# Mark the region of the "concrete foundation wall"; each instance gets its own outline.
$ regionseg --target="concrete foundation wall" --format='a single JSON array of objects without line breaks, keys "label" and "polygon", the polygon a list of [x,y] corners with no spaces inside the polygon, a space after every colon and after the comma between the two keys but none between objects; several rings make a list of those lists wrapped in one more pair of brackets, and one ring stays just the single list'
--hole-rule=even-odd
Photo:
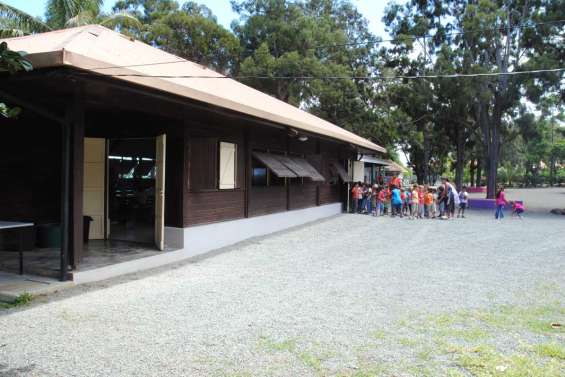
[{"label": "concrete foundation wall", "polygon": [[171,251],[166,251],[160,254],[85,271],[79,271],[73,272],[73,280],[75,284],[79,284],[103,280],[118,276],[150,269],[177,262],[187,259],[252,238],[265,235],[325,218],[341,213],[341,202],[321,206],[244,219],[235,220],[185,228],[165,227],[165,233],[166,245],[168,249],[173,248],[179,248],[179,250]]}]

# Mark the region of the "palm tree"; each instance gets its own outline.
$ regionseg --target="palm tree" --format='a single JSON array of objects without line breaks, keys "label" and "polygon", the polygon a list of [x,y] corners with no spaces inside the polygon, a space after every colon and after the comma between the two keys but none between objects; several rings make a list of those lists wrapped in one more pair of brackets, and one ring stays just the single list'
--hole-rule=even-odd
[{"label": "palm tree", "polygon": [[50,27],[39,19],[32,16],[14,7],[8,5],[1,1],[0,2],[0,37],[4,38],[8,37],[19,36],[26,34],[49,31]]},{"label": "palm tree", "polygon": [[90,24],[99,24],[113,29],[118,28],[131,28],[138,29],[142,26],[138,19],[127,12],[116,12],[108,14],[102,11],[103,0],[48,0],[46,11],[46,21],[44,22],[14,7],[11,7],[0,0],[0,36],[14,36],[41,32]]}]

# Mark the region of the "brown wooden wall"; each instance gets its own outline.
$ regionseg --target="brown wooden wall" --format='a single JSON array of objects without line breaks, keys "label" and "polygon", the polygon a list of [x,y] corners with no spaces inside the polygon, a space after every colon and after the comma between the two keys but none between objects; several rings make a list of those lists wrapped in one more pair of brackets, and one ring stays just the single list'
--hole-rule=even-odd
[{"label": "brown wooden wall", "polygon": [[[322,141],[313,137],[303,143],[289,136],[285,130],[241,124],[237,121],[224,122],[220,119],[197,121],[193,119],[186,122],[185,156],[184,215],[184,226],[189,226],[263,215],[339,202],[342,183],[331,184],[330,160],[339,158],[343,148],[337,143]],[[265,151],[306,157],[310,163],[325,176],[327,182],[314,182],[308,179],[288,179],[286,185],[260,187],[250,186],[251,155],[253,151]],[[217,153],[216,146],[219,141],[236,142],[238,151],[237,180],[237,188],[233,190],[217,190]]]},{"label": "brown wooden wall", "polygon": [[24,221],[30,221],[36,223],[54,223],[60,221],[61,211],[61,175],[61,129],[58,125],[36,118],[22,115],[19,120],[10,120],[0,117],[0,211],[1,220]]},{"label": "brown wooden wall", "polygon": [[[188,226],[244,218],[245,184],[245,171],[244,134],[242,129],[235,127],[230,128],[214,123],[207,125],[194,121],[188,121],[186,125],[185,142],[185,168],[184,173],[185,181],[183,185],[184,197],[184,215],[183,220],[184,226]],[[217,189],[218,152],[217,147],[219,142],[228,142],[237,144],[237,156],[236,189],[222,190]]]}]

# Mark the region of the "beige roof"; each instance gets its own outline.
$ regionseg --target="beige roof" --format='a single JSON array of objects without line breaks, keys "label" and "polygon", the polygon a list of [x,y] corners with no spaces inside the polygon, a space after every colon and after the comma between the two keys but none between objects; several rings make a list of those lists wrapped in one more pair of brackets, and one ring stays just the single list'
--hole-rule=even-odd
[{"label": "beige roof", "polygon": [[401,165],[391,160],[386,160],[387,165],[386,170],[393,172],[408,172],[408,169]]},{"label": "beige roof", "polygon": [[[35,68],[62,66],[69,66],[105,75],[121,75],[116,78],[207,103],[305,131],[323,135],[375,151],[386,152],[384,148],[326,121],[266,94],[249,87],[200,65],[183,59],[98,25],[91,25],[8,39],[4,39],[11,50],[26,51]],[[210,76],[219,78],[172,77],[169,76]],[[166,77],[147,77],[149,76],[168,76]]]}]

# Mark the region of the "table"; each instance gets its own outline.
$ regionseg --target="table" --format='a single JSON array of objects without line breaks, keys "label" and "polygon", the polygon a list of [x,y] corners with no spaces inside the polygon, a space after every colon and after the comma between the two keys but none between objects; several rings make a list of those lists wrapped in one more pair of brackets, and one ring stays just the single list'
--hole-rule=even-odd
[{"label": "table", "polygon": [[19,274],[23,276],[23,242],[24,238],[23,236],[24,232],[22,230],[25,228],[32,227],[35,225],[32,223],[18,222],[4,221],[0,221],[0,231],[11,229],[20,229],[19,236]]}]

